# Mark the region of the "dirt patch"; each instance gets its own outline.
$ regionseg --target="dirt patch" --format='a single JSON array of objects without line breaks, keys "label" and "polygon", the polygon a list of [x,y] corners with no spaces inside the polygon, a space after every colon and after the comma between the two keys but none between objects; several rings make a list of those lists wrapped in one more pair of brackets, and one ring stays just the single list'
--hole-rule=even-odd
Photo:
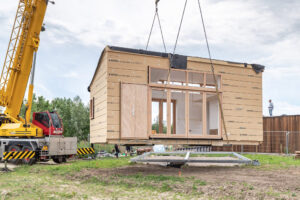
[{"label": "dirt patch", "polygon": [[[179,169],[155,165],[146,165],[141,164],[137,165],[129,166],[113,169],[85,169],[78,173],[68,177],[67,179],[85,181],[95,178],[103,184],[121,185],[123,184],[138,188],[145,184],[149,186],[150,190],[152,186],[155,188],[160,188],[165,187],[165,191],[169,192],[189,194],[196,198],[205,197],[222,198],[224,197],[238,199],[300,199],[300,167],[295,167],[286,169],[268,170],[263,170],[250,167],[196,167],[190,166]],[[166,177],[179,177],[179,179],[173,178],[163,178]]]},{"label": "dirt patch", "polygon": [[[12,164],[8,163],[10,164],[7,164],[7,168],[12,171],[13,170],[17,167],[19,166]],[[5,164],[4,163],[0,163],[0,173],[4,171],[1,170],[5,168]]]}]

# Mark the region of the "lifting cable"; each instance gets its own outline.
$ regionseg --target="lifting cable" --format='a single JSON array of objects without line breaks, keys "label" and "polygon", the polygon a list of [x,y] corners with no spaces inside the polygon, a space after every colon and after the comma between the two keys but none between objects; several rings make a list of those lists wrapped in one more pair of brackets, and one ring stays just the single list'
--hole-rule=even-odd
[{"label": "lifting cable", "polygon": [[187,0],[186,0],[184,6],[184,7],[181,18],[180,25],[179,26],[177,35],[174,47],[172,57],[172,61],[173,59],[173,57],[175,53],[178,41],[179,36],[181,29],[184,16],[186,8],[187,2]]},{"label": "lifting cable", "polygon": [[147,42],[146,49],[147,51],[149,44],[152,33],[156,18],[157,17],[159,25],[161,35],[163,44],[164,46],[165,53],[167,53],[165,42],[164,38],[161,24],[158,12],[158,4],[160,0],[156,0],[155,3],[155,12],[152,24],[149,35]]},{"label": "lifting cable", "polygon": [[224,130],[226,137],[227,143],[229,142],[228,140],[228,136],[226,127],[224,117],[223,108],[220,99],[220,93],[218,88],[218,84],[214,70],[213,62],[212,61],[211,54],[207,37],[207,35],[204,21],[201,7],[200,0],[198,0],[198,4],[201,17],[202,23],[203,28],[205,37],[206,43],[207,48],[210,62],[211,70],[213,75],[215,86],[216,84],[216,91],[218,99],[220,111],[221,113],[221,117],[223,124]]},{"label": "lifting cable", "polygon": [[[216,91],[218,99],[219,106],[221,114],[221,118],[224,130],[226,137],[227,143],[229,143],[227,131],[225,121],[223,109],[220,99],[220,95],[218,83],[216,77],[212,59],[209,45],[206,30],[204,20],[201,7],[200,0],[197,0],[201,18],[203,30],[204,32],[206,43],[207,48],[210,62],[211,71],[213,75],[214,83],[216,87]],[[164,39],[161,25],[158,13],[158,2],[161,0],[157,0],[155,1],[156,7],[153,22],[151,28],[146,47],[146,51],[148,48],[148,47],[152,32],[156,17],[158,18],[160,30],[164,47],[166,53],[166,48]],[[187,3],[187,0],[186,0],[184,6],[181,18],[180,24],[178,30],[176,39],[173,51],[173,55],[172,53],[171,58],[170,64],[172,63],[175,53],[179,37],[182,25],[185,12]],[[168,77],[170,77],[170,69],[168,72]]]},{"label": "lifting cable", "polygon": [[[173,53],[171,55],[170,63],[170,67],[171,69],[171,66],[173,62],[173,58],[175,57],[175,53],[179,37],[182,25],[185,12],[187,3],[187,0],[186,0],[184,6],[182,13],[182,14],[178,30],[176,40],[174,46]],[[170,70],[169,68],[168,73],[168,77],[170,77]]]}]

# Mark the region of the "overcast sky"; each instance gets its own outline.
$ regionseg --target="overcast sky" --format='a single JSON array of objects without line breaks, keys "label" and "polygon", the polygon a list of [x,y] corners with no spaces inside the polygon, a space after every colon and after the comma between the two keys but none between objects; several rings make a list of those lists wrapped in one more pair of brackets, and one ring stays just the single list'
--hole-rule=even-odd
[{"label": "overcast sky", "polygon": [[[55,5],[49,4],[45,19],[46,31],[41,34],[41,40],[38,55],[35,84],[35,94],[42,95],[49,99],[57,97],[72,97],[79,95],[86,103],[90,97],[87,89],[92,77],[101,52],[106,45],[110,45],[144,49],[145,47],[154,12],[154,0],[60,0],[56,0]],[[257,63],[267,66],[263,76],[263,94],[264,114],[267,114],[268,99],[272,99],[275,105],[274,114],[278,115],[285,114],[300,114],[300,4],[300,0],[202,0],[202,7],[213,58],[240,62]],[[204,42],[204,37],[197,5],[197,0],[189,0],[176,53],[194,56],[207,57],[207,52]],[[184,3],[184,0],[160,0],[159,11],[168,51],[172,51]],[[2,66],[17,6],[19,0],[0,0],[0,62]],[[163,51],[162,45],[157,24],[154,29],[153,36],[148,49],[152,50]]]}]

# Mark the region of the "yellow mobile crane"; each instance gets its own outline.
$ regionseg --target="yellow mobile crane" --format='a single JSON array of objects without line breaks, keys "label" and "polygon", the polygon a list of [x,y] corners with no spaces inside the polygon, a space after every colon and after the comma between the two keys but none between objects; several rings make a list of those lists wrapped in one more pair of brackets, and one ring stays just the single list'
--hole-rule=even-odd
[{"label": "yellow mobile crane", "polygon": [[[42,160],[46,161],[51,158],[56,162],[64,162],[68,156],[76,154],[77,146],[77,138],[67,138],[63,137],[63,126],[61,120],[56,112],[46,112],[33,113],[32,123],[30,122],[33,91],[34,72],[35,68],[36,53],[38,49],[40,41],[39,36],[41,31],[44,30],[43,22],[47,6],[50,1],[46,0],[20,0],[18,6],[16,15],[3,67],[0,79],[0,106],[5,107],[4,113],[0,114],[0,157],[3,157],[3,152],[18,151],[37,151],[37,157],[30,159],[22,159],[26,163],[31,163],[37,160]],[[19,116],[30,73],[31,77],[28,93],[28,100],[26,105],[25,120]]]}]

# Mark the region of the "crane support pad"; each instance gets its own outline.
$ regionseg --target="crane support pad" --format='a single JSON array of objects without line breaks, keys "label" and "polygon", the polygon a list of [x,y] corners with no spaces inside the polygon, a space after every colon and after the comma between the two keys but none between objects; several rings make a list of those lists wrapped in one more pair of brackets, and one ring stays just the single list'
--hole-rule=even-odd
[{"label": "crane support pad", "polygon": [[31,159],[35,157],[36,156],[36,152],[34,151],[12,151],[8,152],[4,152],[3,155],[3,161],[14,160]]},{"label": "crane support pad", "polygon": [[78,148],[77,151],[77,155],[81,155],[94,154],[95,152],[94,148]]}]

